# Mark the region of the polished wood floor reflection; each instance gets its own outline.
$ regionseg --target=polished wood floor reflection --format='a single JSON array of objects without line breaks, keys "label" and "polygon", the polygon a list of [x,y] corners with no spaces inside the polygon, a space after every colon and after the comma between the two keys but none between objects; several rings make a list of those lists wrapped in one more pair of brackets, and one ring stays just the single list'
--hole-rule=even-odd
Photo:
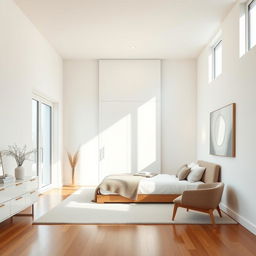
[{"label": "polished wood floor reflection", "polygon": [[[78,256],[82,255],[103,256],[159,256],[166,255],[171,256],[178,255],[185,256],[189,255],[204,256],[204,255],[215,256],[221,255],[226,256],[239,256],[256,255],[256,237],[245,229],[240,225],[217,225],[216,229],[209,225],[32,225],[32,220],[28,217],[14,217],[12,222],[8,220],[0,224],[0,256],[7,256]],[[64,198],[75,191],[71,188],[66,187],[58,190],[53,190],[41,196],[39,201],[35,207],[35,214],[38,216],[43,214],[60,202]]]}]

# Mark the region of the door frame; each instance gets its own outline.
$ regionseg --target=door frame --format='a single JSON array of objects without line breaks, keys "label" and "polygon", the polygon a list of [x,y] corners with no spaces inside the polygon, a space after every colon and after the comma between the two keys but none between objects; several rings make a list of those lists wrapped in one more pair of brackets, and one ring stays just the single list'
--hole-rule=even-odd
[{"label": "door frame", "polygon": [[[38,132],[37,141],[39,150],[37,152],[37,160],[38,158],[37,167],[37,175],[39,178],[39,173],[41,166],[41,151],[40,153],[41,147],[41,135],[40,137],[41,131],[40,121],[41,119],[41,104],[45,104],[51,107],[51,156],[50,154],[51,162],[51,169],[50,180],[50,184],[46,185],[42,187],[39,187],[39,192],[43,192],[53,188],[53,154],[54,150],[53,146],[54,136],[54,125],[53,127],[54,119],[53,120],[54,116],[55,107],[53,102],[42,96],[37,94],[38,93],[33,93],[32,96],[32,100],[35,100],[39,103],[38,106],[37,118],[38,116],[37,123],[37,134]],[[39,181],[39,186],[40,184],[40,179]]]}]

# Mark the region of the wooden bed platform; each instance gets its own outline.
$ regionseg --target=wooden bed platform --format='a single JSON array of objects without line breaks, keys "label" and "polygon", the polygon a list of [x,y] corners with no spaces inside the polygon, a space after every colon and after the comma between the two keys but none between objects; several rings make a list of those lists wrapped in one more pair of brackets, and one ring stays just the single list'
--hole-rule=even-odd
[{"label": "wooden bed platform", "polygon": [[137,200],[133,200],[119,195],[101,195],[99,189],[96,194],[96,199],[95,197],[96,203],[167,203],[174,202],[172,201],[180,195],[178,194],[138,194]]}]

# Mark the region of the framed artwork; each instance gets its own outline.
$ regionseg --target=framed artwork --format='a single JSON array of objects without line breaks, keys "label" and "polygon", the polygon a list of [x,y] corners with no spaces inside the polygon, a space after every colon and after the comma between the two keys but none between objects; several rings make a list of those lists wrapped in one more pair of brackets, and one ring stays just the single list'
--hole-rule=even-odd
[{"label": "framed artwork", "polygon": [[220,156],[231,157],[235,157],[235,127],[236,107],[235,102],[210,113],[210,154]]},{"label": "framed artwork", "polygon": [[5,176],[3,162],[2,158],[2,154],[0,151],[0,177],[4,177]]}]

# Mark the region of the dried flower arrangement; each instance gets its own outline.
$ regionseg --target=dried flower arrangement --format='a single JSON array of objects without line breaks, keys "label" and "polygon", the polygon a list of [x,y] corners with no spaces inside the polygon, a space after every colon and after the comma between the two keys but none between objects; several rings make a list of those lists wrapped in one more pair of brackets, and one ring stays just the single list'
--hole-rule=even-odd
[{"label": "dried flower arrangement", "polygon": [[67,152],[70,165],[72,169],[72,185],[74,185],[74,179],[75,171],[79,158],[80,149],[78,149],[73,156],[71,153]]},{"label": "dried flower arrangement", "polygon": [[28,151],[27,152],[27,147],[25,144],[23,147],[19,147],[15,144],[12,146],[8,146],[8,150],[3,151],[3,154],[7,156],[10,156],[14,158],[16,162],[18,167],[21,167],[23,164],[25,160],[30,160],[30,155],[36,152],[36,149]]}]

